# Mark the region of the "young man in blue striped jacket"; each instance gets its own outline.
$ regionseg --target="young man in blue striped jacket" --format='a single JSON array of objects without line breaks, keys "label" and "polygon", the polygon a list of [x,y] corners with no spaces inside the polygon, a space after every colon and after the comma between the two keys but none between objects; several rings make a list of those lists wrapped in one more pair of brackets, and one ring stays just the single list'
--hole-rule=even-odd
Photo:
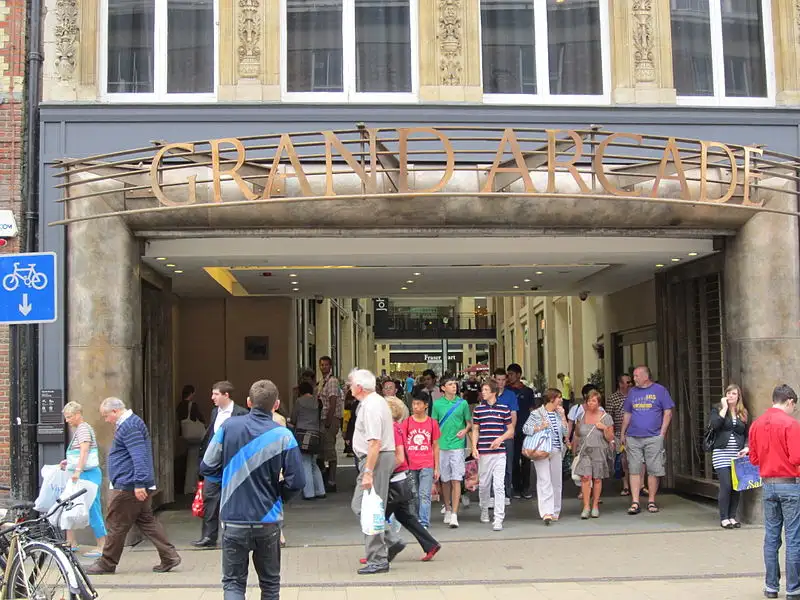
[{"label": "young man in blue striped jacket", "polygon": [[305,484],[301,453],[292,432],[272,421],[272,413],[279,405],[277,386],[269,380],[258,380],[251,386],[248,399],[251,411],[248,415],[226,420],[214,435],[205,453],[200,468],[200,474],[207,479],[221,482],[220,517],[223,531],[222,542],[223,574],[222,580],[225,600],[245,600],[249,560],[251,552],[259,579],[262,600],[278,600],[280,593],[280,530],[283,519],[283,505],[302,490]]}]

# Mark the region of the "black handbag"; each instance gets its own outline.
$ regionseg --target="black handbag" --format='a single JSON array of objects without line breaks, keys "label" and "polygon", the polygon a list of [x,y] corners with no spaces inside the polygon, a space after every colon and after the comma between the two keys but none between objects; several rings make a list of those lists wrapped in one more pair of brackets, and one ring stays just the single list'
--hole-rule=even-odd
[{"label": "black handbag", "polygon": [[411,501],[413,497],[413,493],[411,487],[411,481],[409,476],[400,481],[390,483],[387,504],[389,505],[404,504]]},{"label": "black handbag", "polygon": [[295,429],[295,437],[301,452],[309,454],[316,454],[320,451],[321,441],[321,437],[319,432],[300,429]]},{"label": "black handbag", "polygon": [[712,426],[710,422],[706,428],[704,433],[703,440],[703,450],[706,452],[712,452],[714,448],[716,441],[716,430]]}]

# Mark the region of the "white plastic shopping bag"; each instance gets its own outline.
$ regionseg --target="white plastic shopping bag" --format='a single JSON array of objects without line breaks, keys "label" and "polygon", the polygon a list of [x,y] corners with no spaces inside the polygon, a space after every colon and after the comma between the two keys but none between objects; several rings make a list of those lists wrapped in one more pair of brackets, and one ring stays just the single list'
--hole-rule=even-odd
[{"label": "white plastic shopping bag", "polygon": [[35,502],[34,509],[41,513],[46,513],[55,505],[70,479],[70,474],[61,469],[60,465],[45,465],[41,471],[43,481],[39,495]]},{"label": "white plastic shopping bag", "polygon": [[72,501],[72,505],[60,512],[58,526],[63,530],[72,530],[86,527],[89,523],[89,510],[98,492],[98,486],[92,482],[85,480],[78,480],[76,483],[70,480],[60,497],[62,499],[67,498],[82,489],[87,489],[86,493]]},{"label": "white plastic shopping bag", "polygon": [[361,504],[361,511],[360,516],[362,531],[365,535],[377,535],[385,531],[385,509],[383,501],[373,488],[363,493]]}]

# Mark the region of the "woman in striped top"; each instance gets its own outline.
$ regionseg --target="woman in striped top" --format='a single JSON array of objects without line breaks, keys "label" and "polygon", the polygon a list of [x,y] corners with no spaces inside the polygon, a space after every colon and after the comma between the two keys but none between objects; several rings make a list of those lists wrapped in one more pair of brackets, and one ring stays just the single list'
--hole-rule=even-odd
[{"label": "woman in striped top", "polygon": [[732,484],[731,461],[736,458],[747,455],[749,451],[747,444],[750,423],[748,412],[744,405],[742,392],[738,385],[732,384],[726,388],[726,396],[722,398],[718,409],[712,410],[710,424],[716,433],[712,458],[713,467],[719,477],[719,494],[718,498],[721,527],[728,529],[741,527],[736,518],[739,501],[739,492],[735,491]]},{"label": "woman in striped top", "polygon": [[546,525],[550,525],[552,521],[557,521],[560,515],[562,499],[562,469],[564,442],[567,430],[566,416],[562,405],[563,401],[562,394],[558,389],[550,388],[544,394],[544,405],[531,413],[523,428],[523,434],[528,435],[550,428],[552,443],[552,450],[547,458],[532,461],[537,472],[537,499],[540,515]]}]

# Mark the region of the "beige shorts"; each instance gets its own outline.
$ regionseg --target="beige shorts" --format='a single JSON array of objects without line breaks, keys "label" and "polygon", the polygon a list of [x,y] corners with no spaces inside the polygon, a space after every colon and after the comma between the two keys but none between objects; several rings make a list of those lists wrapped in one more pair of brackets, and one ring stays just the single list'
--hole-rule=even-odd
[{"label": "beige shorts", "polygon": [[660,477],[665,475],[666,455],[664,447],[664,438],[660,436],[643,438],[629,437],[626,440],[626,451],[628,462],[629,473],[633,475],[639,475],[641,472],[641,464],[646,464],[648,475]]},{"label": "beige shorts", "polygon": [[322,441],[322,447],[319,459],[326,461],[337,461],[337,452],[336,445],[341,423],[341,419],[335,419],[330,427],[323,430]]}]

